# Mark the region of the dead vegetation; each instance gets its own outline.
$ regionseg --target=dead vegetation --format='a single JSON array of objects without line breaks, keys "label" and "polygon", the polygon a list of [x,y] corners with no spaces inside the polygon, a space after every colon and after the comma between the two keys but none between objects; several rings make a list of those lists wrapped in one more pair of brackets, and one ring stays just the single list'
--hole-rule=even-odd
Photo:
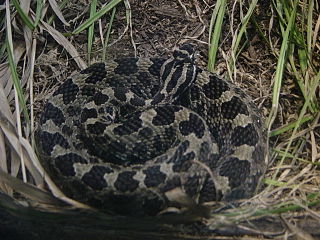
[{"label": "dead vegetation", "polygon": [[[42,223],[34,219],[41,213],[44,228],[54,226],[60,229],[69,224],[71,229],[60,230],[66,239],[76,232],[80,239],[86,239],[85,231],[102,234],[100,239],[107,237],[114,239],[162,239],[170,237],[177,239],[209,239],[218,234],[223,239],[246,235],[248,239],[264,238],[293,239],[315,239],[320,237],[320,168],[320,124],[319,117],[320,43],[319,30],[320,26],[319,3],[311,0],[297,1],[237,1],[231,2],[202,0],[98,1],[73,0],[57,1],[10,1],[6,0],[0,7],[0,203],[1,211],[0,218],[7,221],[1,230],[14,228],[15,220],[21,224],[15,231],[36,231],[35,226]],[[200,219],[202,227],[195,224],[192,228],[199,229],[196,237],[190,230],[190,225],[176,224],[199,220],[199,216],[188,212],[185,216],[148,219],[127,219],[115,218],[74,211],[74,207],[80,208],[87,207],[64,196],[45,173],[38,160],[33,135],[43,104],[61,82],[74,73],[94,62],[125,56],[164,56],[169,54],[172,48],[185,42],[195,43],[199,49],[198,64],[206,68],[209,61],[209,68],[234,82],[248,93],[264,114],[269,135],[270,166],[265,178],[262,192],[253,198],[239,203],[235,206],[226,206],[220,203],[212,207],[209,219]],[[63,220],[67,215],[78,221],[72,223]],[[104,221],[97,230],[96,225],[100,219]],[[35,239],[48,231],[43,230]],[[83,225],[87,218],[90,225]],[[67,202],[71,206],[61,202],[57,198]]]}]

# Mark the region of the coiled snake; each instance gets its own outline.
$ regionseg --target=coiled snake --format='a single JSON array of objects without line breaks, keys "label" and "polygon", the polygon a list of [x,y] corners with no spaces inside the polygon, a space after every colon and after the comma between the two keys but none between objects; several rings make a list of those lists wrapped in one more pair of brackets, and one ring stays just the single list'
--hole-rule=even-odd
[{"label": "coiled snake", "polygon": [[231,200],[249,197],[253,195],[266,169],[265,156],[267,152],[265,132],[257,108],[245,93],[233,84],[215,75],[196,66],[194,62],[194,46],[187,44],[175,50],[170,58],[131,58],[117,59],[102,63],[97,63],[66,80],[53,94],[44,107],[36,137],[43,164],[53,179],[68,196],[93,206],[124,214],[156,214],[167,207],[181,205],[181,198],[188,199],[197,204],[219,200]]}]

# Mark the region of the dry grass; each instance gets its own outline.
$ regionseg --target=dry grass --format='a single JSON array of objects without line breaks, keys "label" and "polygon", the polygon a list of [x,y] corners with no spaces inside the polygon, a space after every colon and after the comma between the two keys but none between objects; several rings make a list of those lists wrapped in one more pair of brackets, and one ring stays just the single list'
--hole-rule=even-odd
[{"label": "dry grass", "polygon": [[282,238],[312,239],[320,236],[320,213],[320,123],[319,119],[320,43],[319,30],[320,26],[319,3],[311,0],[295,1],[235,1],[231,3],[204,0],[150,1],[111,1],[107,6],[101,1],[92,1],[89,7],[87,1],[49,1],[44,4],[40,1],[25,0],[20,3],[16,0],[9,5],[0,5],[0,187],[2,193],[38,209],[49,211],[67,210],[47,191],[48,187],[53,195],[77,207],[87,207],[64,196],[45,173],[38,160],[33,139],[33,135],[43,104],[61,82],[73,73],[84,68],[90,63],[104,59],[126,56],[151,56],[168,55],[174,46],[189,41],[197,44],[201,53],[197,64],[212,69],[242,87],[254,100],[265,116],[269,135],[270,167],[264,180],[264,190],[255,197],[227,210],[212,210],[210,219],[202,220],[209,230],[204,234],[218,233],[227,235],[236,224],[238,229],[234,234],[247,234]]}]

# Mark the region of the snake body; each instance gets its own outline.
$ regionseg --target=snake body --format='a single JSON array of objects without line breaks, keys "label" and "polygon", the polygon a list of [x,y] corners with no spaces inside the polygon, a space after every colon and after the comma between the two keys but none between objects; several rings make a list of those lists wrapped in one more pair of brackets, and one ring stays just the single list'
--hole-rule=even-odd
[{"label": "snake body", "polygon": [[255,192],[266,169],[265,157],[267,153],[265,131],[257,108],[246,94],[233,84],[218,77],[214,74],[197,67],[194,62],[194,50],[192,45],[184,45],[174,51],[171,58],[123,58],[95,64],[65,81],[53,94],[45,105],[36,134],[37,143],[40,150],[42,162],[49,174],[68,196],[93,206],[124,214],[144,214],[153,215],[168,207],[183,205],[187,200],[197,204],[218,200],[227,201],[251,197]]}]

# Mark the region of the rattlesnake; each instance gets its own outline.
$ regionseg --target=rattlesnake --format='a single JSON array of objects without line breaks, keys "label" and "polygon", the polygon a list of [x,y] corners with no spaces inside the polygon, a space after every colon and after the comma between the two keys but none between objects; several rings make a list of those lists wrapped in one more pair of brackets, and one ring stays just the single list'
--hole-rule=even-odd
[{"label": "rattlesnake", "polygon": [[194,62],[194,46],[187,44],[174,50],[171,58],[123,58],[95,64],[65,81],[50,97],[44,108],[36,135],[43,165],[54,180],[68,196],[93,206],[122,214],[146,214],[153,215],[164,209],[173,206],[178,207],[185,204],[186,199],[196,204],[219,200],[226,201],[249,197],[254,194],[266,169],[265,157],[267,153],[265,131],[257,108],[246,94],[232,83],[196,66]]}]

